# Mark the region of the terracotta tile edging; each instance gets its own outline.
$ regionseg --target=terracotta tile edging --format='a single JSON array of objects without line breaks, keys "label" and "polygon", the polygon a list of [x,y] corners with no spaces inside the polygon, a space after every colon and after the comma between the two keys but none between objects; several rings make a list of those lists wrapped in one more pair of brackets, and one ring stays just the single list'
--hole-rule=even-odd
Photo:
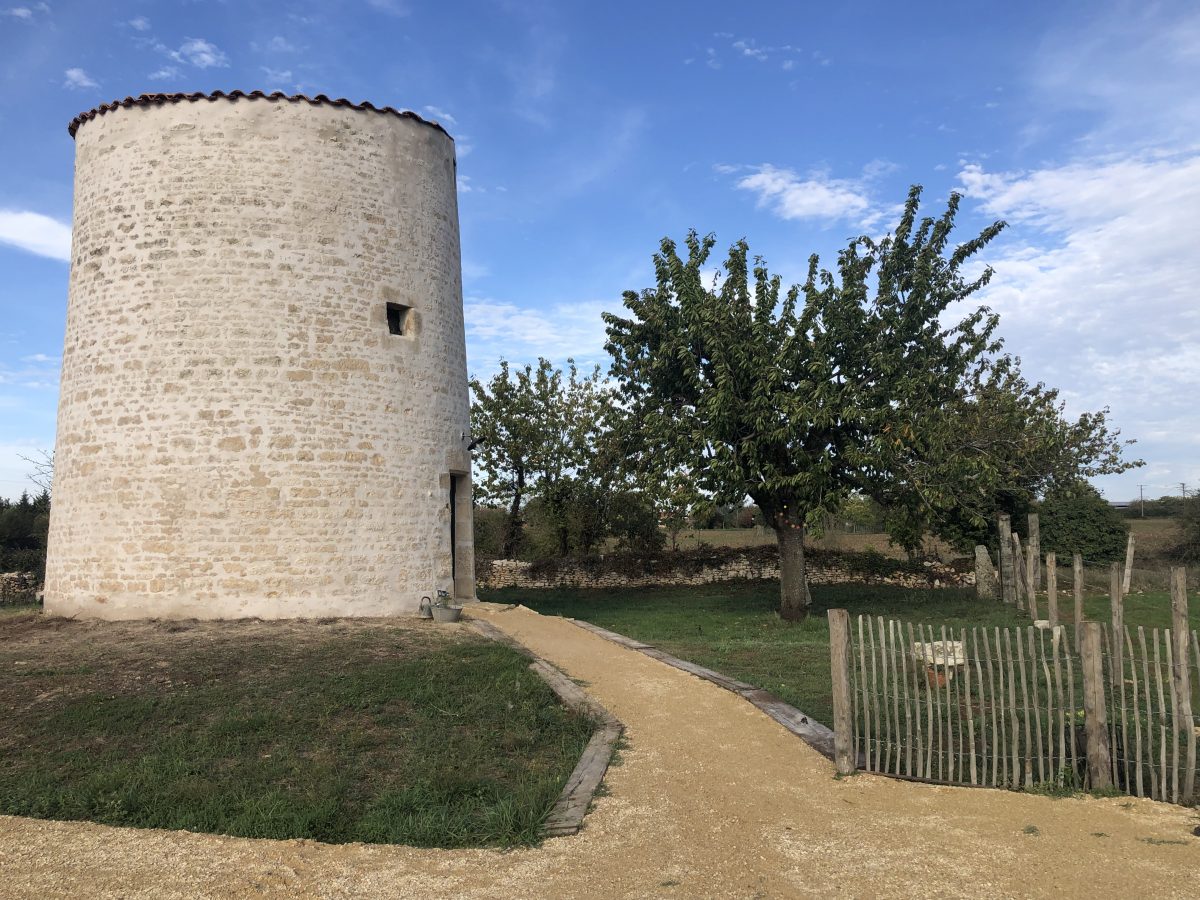
[{"label": "terracotta tile edging", "polygon": [[228,92],[217,90],[212,92],[168,93],[146,93],[102,104],[76,116],[67,127],[72,139],[81,125],[97,117],[122,108],[149,106],[187,102],[229,100],[262,100],[304,103],[315,106],[325,105],[386,114],[408,119],[430,126],[454,140],[440,123],[423,117],[409,110],[402,110],[389,106],[378,107],[368,101],[354,102],[344,98],[331,98],[323,94],[318,94],[311,97],[301,94],[288,95],[280,91],[268,93],[258,90],[248,92],[240,90]]},{"label": "terracotta tile edging", "polygon": [[701,678],[740,696],[762,711],[824,756],[833,760],[833,731],[771,693],[699,665],[674,657],[650,645],[581,620],[566,619],[574,624],[603,638]]},{"label": "terracotta tile edging", "polygon": [[542,827],[543,837],[556,837],[574,834],[580,831],[592,800],[603,779],[624,729],[624,725],[562,672],[489,622],[471,617],[469,624],[477,633],[506,645],[532,660],[530,668],[541,677],[567,707],[590,716],[598,725]]}]

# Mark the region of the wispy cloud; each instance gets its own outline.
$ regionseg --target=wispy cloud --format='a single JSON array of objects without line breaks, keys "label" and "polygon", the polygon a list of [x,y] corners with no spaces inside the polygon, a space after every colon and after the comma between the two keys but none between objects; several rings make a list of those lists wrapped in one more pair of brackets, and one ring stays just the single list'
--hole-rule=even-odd
[{"label": "wispy cloud", "polygon": [[62,261],[69,261],[71,248],[71,226],[50,217],[35,212],[16,210],[0,210],[0,244],[6,244],[28,252]]},{"label": "wispy cloud", "polygon": [[583,365],[605,362],[605,328],[600,312],[620,304],[601,301],[588,301],[553,304],[537,308],[478,297],[469,297],[464,304],[469,359],[472,372],[482,377],[493,370],[501,357],[521,364],[543,356],[561,364],[570,356]]},{"label": "wispy cloud", "polygon": [[126,22],[130,27],[139,32],[145,32],[150,30],[151,26],[150,20],[144,16],[138,16]]},{"label": "wispy cloud", "polygon": [[[1111,405],[1115,424],[1142,442],[1137,451],[1147,459],[1197,459],[1196,432],[1184,424],[1194,421],[1194,397],[1200,381],[1200,312],[1193,287],[1200,282],[1200,259],[1195,252],[1195,235],[1200,233],[1200,154],[1193,151],[1174,154],[1152,153],[1102,157],[1026,171],[994,172],[977,165],[965,165],[958,175],[967,197],[989,216],[1003,217],[1013,224],[991,261],[997,276],[981,298],[1001,315],[1001,331],[1035,377],[1060,387],[1074,412]],[[1192,477],[1180,471],[1174,481]]]},{"label": "wispy cloud", "polygon": [[1091,114],[1091,127],[1083,142],[1104,151],[1115,145],[1149,147],[1168,142],[1194,143],[1200,131],[1200,93],[1194,88],[1200,81],[1200,9],[1193,4],[1182,4],[1186,11],[1180,15],[1178,4],[1119,4],[1079,20],[1072,18],[1069,27],[1045,35],[1027,68],[1035,114],[1028,131],[1031,140],[1056,133],[1065,112]]},{"label": "wispy cloud", "polygon": [[427,105],[422,108],[423,112],[441,122],[453,125],[457,125],[457,119],[450,113],[436,106],[431,105]]},{"label": "wispy cloud", "polygon": [[169,56],[177,62],[185,63],[200,69],[219,67],[228,67],[229,63],[227,55],[217,46],[202,38],[188,38],[177,50],[167,51]]},{"label": "wispy cloud", "polygon": [[[709,46],[704,48],[703,56],[686,58],[683,63],[691,64],[701,59],[708,68],[718,70],[722,68],[725,57],[743,60],[749,60],[759,63],[777,62],[780,68],[786,71],[792,70],[805,53],[800,47],[789,44],[764,44],[752,37],[738,37],[729,32],[717,32],[713,34],[720,46]],[[828,60],[817,51],[810,57],[820,65],[828,65]]]},{"label": "wispy cloud", "polygon": [[164,66],[151,73],[148,77],[152,80],[166,80],[178,77],[181,73],[178,67],[172,66]]},{"label": "wispy cloud", "polygon": [[63,87],[71,89],[89,89],[98,88],[99,84],[93,79],[81,68],[68,68],[64,74],[65,77]]},{"label": "wispy cloud", "polygon": [[287,69],[275,69],[265,66],[260,67],[266,78],[270,86],[280,86],[291,81],[293,74],[291,70]]},{"label": "wispy cloud", "polygon": [[7,8],[0,11],[1,15],[26,23],[32,23],[40,16],[48,16],[51,10],[48,4],[44,2],[40,2],[30,6],[20,6]]},{"label": "wispy cloud", "polygon": [[729,173],[738,169],[749,169],[749,173],[737,178],[736,187],[757,196],[757,205],[785,220],[847,221],[869,223],[873,218],[873,205],[864,180],[834,178],[827,171],[815,170],[802,175],[791,169],[766,164],[752,167],[718,167],[718,172]]},{"label": "wispy cloud", "polygon": [[270,39],[266,45],[266,49],[271,52],[280,53],[292,53],[297,52],[298,47],[282,36],[276,35]]}]

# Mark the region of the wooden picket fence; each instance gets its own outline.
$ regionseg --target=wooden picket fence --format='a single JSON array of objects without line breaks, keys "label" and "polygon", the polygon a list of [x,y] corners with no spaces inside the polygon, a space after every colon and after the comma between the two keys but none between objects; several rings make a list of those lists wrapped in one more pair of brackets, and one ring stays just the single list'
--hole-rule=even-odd
[{"label": "wooden picket fence", "polygon": [[860,615],[853,623],[845,610],[829,611],[834,708],[835,764],[843,775],[858,769],[937,783],[1019,788],[1042,786],[1066,790],[1115,788],[1127,794],[1187,804],[1196,802],[1197,722],[1192,710],[1200,709],[1200,639],[1188,626],[1183,569],[1172,574],[1173,629],[1129,629],[1120,621],[1044,627],[945,629]]}]

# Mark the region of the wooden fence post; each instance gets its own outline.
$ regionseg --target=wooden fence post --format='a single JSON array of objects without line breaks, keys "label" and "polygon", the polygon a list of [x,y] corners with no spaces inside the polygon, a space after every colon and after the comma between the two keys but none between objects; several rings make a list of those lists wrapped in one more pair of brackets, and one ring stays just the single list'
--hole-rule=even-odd
[{"label": "wooden fence post", "polygon": [[1090,790],[1100,790],[1111,787],[1111,760],[1108,736],[1100,625],[1099,623],[1084,623],[1080,633],[1079,644],[1083,682],[1085,719],[1087,768]]},{"label": "wooden fence post", "polygon": [[1083,593],[1084,589],[1083,580],[1083,563],[1081,554],[1073,553],[1073,568],[1074,614],[1075,627],[1078,631],[1084,620],[1083,603]]},{"label": "wooden fence post", "polygon": [[1124,646],[1123,641],[1125,632],[1123,621],[1123,596],[1121,592],[1121,571],[1119,563],[1111,563],[1110,568],[1110,601],[1112,648],[1110,663],[1110,678],[1114,693],[1122,688],[1125,676],[1123,661]]},{"label": "wooden fence post", "polygon": [[834,720],[834,757],[836,772],[840,775],[849,775],[856,771],[856,750],[853,746],[853,729],[851,699],[850,668],[851,655],[850,634],[848,610],[843,609],[830,609],[828,613]]},{"label": "wooden fence post", "polygon": [[[1027,547],[1029,558],[1027,564],[1030,597],[1033,598],[1040,589],[1041,583],[1041,561],[1039,517],[1037,513],[1030,513],[1027,520],[1028,524]],[[1035,605],[1031,598],[1031,607]]]},{"label": "wooden fence post", "polygon": [[1015,585],[1015,577],[1013,557],[1011,522],[1010,516],[1002,513],[998,518],[1000,579],[1001,593],[1004,602],[1011,605],[1016,604]]},{"label": "wooden fence post", "polygon": [[1052,629],[1058,625],[1057,584],[1057,573],[1056,554],[1051,552],[1046,554],[1046,575],[1048,610],[1049,623]]},{"label": "wooden fence post", "polygon": [[[1016,599],[1018,609],[1030,609],[1036,619],[1036,598],[1030,595],[1030,581],[1028,576],[1025,555],[1022,549],[1019,536],[1013,533],[1012,538],[1012,554],[1014,562],[1014,579]],[[1023,595],[1026,602],[1021,601]]]},{"label": "wooden fence post", "polygon": [[1127,549],[1122,588],[1122,596],[1128,595],[1131,587],[1131,576],[1133,567],[1135,548],[1135,535],[1130,531],[1127,542]]},{"label": "wooden fence post", "polygon": [[1182,802],[1189,802],[1193,798],[1196,763],[1197,734],[1192,716],[1192,700],[1189,660],[1190,628],[1186,590],[1186,570],[1182,567],[1171,567],[1171,578],[1173,665],[1172,680],[1177,699],[1179,717],[1183,726],[1176,722],[1176,729],[1185,731],[1186,755]]}]

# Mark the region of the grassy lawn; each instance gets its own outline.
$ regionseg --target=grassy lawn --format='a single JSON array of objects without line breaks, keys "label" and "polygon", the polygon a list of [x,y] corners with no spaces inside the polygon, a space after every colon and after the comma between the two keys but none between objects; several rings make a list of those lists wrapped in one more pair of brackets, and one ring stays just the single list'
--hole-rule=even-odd
[{"label": "grassy lawn", "polygon": [[[854,616],[865,613],[911,622],[958,629],[979,626],[1011,627],[1030,624],[1028,617],[1000,603],[981,603],[975,599],[973,589],[906,589],[893,587],[845,585],[813,586],[814,613],[805,623],[784,623],[775,613],[778,600],[778,583],[735,583],[687,588],[534,591],[509,589],[487,592],[485,600],[523,604],[542,613],[582,619],[644,641],[681,658],[690,660],[773,692],[821,722],[833,724],[826,609],[844,607]],[[1126,624],[1164,627],[1170,624],[1169,596],[1149,593],[1126,598]],[[1085,599],[1087,618],[1103,622],[1109,614],[1108,598],[1096,594]],[[1200,600],[1192,599],[1193,626],[1200,626]],[[1073,616],[1070,597],[1060,600],[1063,617]]]},{"label": "grassy lawn", "polygon": [[44,818],[86,819],[113,825],[191,830],[240,836],[393,843],[445,847],[528,844],[537,841],[539,828],[590,737],[591,724],[563,707],[515,651],[454,627],[346,620],[293,623],[91,623],[41,617],[38,612],[6,610],[0,620],[0,813]]}]

